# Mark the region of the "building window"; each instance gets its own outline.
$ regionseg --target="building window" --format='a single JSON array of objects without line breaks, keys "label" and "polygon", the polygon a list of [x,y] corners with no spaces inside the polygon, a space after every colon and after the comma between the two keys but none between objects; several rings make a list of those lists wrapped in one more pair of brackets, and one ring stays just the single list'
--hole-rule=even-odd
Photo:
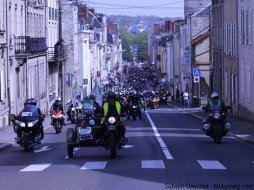
[{"label": "building window", "polygon": [[225,85],[225,97],[227,100],[228,96],[228,74],[226,70],[225,75],[224,81]]},{"label": "building window", "polygon": [[250,65],[247,66],[246,75],[247,79],[246,80],[246,86],[247,84],[246,89],[246,93],[247,97],[246,97],[248,102],[250,102],[251,98],[251,81],[250,80],[251,78]]},{"label": "building window", "polygon": [[5,62],[0,62],[0,101],[3,101],[6,97],[6,66]]},{"label": "building window", "polygon": [[248,28],[249,20],[249,14],[247,9],[245,12],[245,20],[246,18],[245,23],[245,27],[244,25],[245,31],[245,44],[248,45],[249,43],[249,32]]},{"label": "building window", "polygon": [[51,20],[51,7],[49,7],[49,20]]},{"label": "building window", "polygon": [[253,34],[254,36],[253,29],[253,11],[251,8],[249,11],[249,25],[248,23],[249,29],[249,45],[252,45],[254,39],[252,38],[254,37]]},{"label": "building window", "polygon": [[58,18],[57,9],[55,9],[55,19],[57,22]]}]

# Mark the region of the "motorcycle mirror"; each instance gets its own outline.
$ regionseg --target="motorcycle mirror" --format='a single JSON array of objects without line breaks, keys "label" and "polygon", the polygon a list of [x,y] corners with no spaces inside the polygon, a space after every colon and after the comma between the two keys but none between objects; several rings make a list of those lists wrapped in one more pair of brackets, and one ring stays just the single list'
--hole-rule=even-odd
[{"label": "motorcycle mirror", "polygon": [[9,117],[10,120],[13,121],[14,121],[16,117],[15,114],[11,114]]}]

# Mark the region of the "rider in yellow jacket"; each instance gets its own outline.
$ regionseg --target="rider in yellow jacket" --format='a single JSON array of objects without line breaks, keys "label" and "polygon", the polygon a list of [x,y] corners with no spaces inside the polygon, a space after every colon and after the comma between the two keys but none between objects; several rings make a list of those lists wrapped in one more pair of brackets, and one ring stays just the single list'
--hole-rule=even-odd
[{"label": "rider in yellow jacket", "polygon": [[120,118],[121,114],[121,106],[120,102],[116,100],[116,94],[113,92],[109,92],[107,97],[107,101],[103,104],[103,117],[101,120],[102,127],[102,131],[105,132],[106,129],[105,122],[108,118],[112,116],[116,118],[116,119],[119,123],[118,129],[119,133],[119,134],[123,139],[125,136],[125,131],[126,131],[124,123]]}]

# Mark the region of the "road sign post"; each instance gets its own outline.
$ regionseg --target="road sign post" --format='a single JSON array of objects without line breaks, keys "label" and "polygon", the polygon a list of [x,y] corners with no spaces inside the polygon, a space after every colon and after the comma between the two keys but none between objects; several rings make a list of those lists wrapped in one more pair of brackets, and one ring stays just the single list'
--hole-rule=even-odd
[{"label": "road sign post", "polygon": [[201,69],[199,68],[193,68],[193,75],[194,83],[199,83],[197,84],[198,86],[198,101],[197,99],[198,103],[200,99],[200,83]]}]

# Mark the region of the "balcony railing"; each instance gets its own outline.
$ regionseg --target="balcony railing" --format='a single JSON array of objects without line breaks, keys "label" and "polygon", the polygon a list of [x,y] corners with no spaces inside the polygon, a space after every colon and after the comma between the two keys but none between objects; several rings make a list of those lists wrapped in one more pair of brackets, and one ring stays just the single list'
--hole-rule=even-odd
[{"label": "balcony railing", "polygon": [[55,62],[62,61],[67,59],[67,46],[65,45],[61,46],[57,46],[59,47],[57,49],[53,47],[48,47],[48,60],[51,62]]},{"label": "balcony railing", "polygon": [[32,38],[29,36],[19,36],[15,38],[15,54],[18,55],[29,55],[41,53],[46,53],[47,49],[46,40],[46,38]]}]

